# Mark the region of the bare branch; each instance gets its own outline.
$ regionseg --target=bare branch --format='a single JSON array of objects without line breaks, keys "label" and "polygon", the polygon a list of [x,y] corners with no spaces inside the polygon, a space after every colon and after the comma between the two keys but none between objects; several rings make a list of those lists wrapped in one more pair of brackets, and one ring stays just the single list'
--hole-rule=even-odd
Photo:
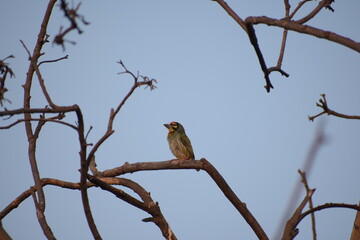
[{"label": "bare branch", "polygon": [[317,211],[324,210],[322,209],[335,208],[344,208],[353,209],[359,211],[360,211],[360,206],[356,204],[335,203],[325,203],[327,204],[320,205],[312,209],[310,209],[300,215],[298,222],[298,223],[308,215]]},{"label": "bare branch", "polygon": [[[359,240],[360,238],[360,211],[357,211],[355,218],[353,227],[352,232],[350,239],[351,240]],[[360,208],[360,201],[358,205]]]},{"label": "bare branch", "polygon": [[321,0],[323,1],[319,2],[318,6],[310,13],[308,15],[301,19],[296,21],[296,22],[301,24],[305,23],[314,17],[319,13],[321,9],[327,6],[329,6],[330,3],[334,1],[332,0]]},{"label": "bare branch", "polygon": [[[301,171],[302,170],[298,170],[307,193],[308,195],[311,190],[309,187],[306,176],[306,173]],[[313,240],[316,240],[317,238],[316,230],[315,215],[314,213],[311,213],[312,230],[313,236]],[[309,202],[309,208],[312,209],[313,209],[313,204],[312,197],[310,197]]]},{"label": "bare branch", "polygon": [[245,19],[245,23],[250,25],[259,24],[265,24],[271,26],[275,26],[289,30],[314,36],[319,38],[326,39],[330,41],[334,42],[347,47],[360,53],[360,43],[355,41],[351,39],[337,34],[332,32],[323,30],[313,27],[306,25],[300,24],[295,21],[291,21],[284,19],[279,20],[270,18],[268,17],[262,16],[260,17],[249,17]]},{"label": "bare branch", "polygon": [[325,94],[321,94],[319,95],[323,98],[318,100],[320,102],[315,105],[323,109],[323,112],[313,116],[308,116],[308,118],[311,122],[312,121],[316,118],[324,114],[336,116],[342,118],[349,119],[353,119],[360,120],[360,116],[354,115],[347,115],[339,113],[330,109],[328,106]]},{"label": "bare branch", "polygon": [[68,59],[68,55],[65,56],[57,59],[52,60],[48,60],[42,61],[36,66],[40,67],[41,64],[47,63],[51,63],[60,61],[66,59]]},{"label": "bare branch", "polygon": [[[25,84],[23,85],[24,91],[24,100],[23,109],[30,109],[31,89],[33,73],[36,71],[35,70],[36,63],[41,55],[41,50],[46,33],[46,29],[49,21],[52,10],[56,1],[57,0],[50,0],[48,4],[38,37],[33,54],[31,58],[31,62],[28,69]],[[31,117],[30,113],[25,113],[24,115],[26,132],[28,140],[29,145],[28,150],[29,159],[33,177],[35,183],[38,199],[36,199],[39,205],[37,209],[43,214],[45,210],[45,196],[41,184],[39,171],[37,166],[36,155],[36,136],[33,134],[31,122],[29,121]],[[37,214],[39,223],[44,224],[42,221],[41,215]]]},{"label": "bare branch", "polygon": [[53,234],[51,229],[47,223],[46,218],[44,214],[44,211],[41,209],[36,197],[35,192],[35,188],[31,187],[33,188],[30,188],[31,195],[32,195],[36,210],[36,214],[39,221],[41,227],[45,236],[50,240],[56,240],[56,239]]},{"label": "bare branch", "polygon": [[[310,175],[313,166],[316,158],[316,156],[321,147],[325,140],[324,128],[324,124],[320,124],[317,129],[316,132],[314,139],[309,150],[306,158],[303,165],[302,169],[304,169],[303,171]],[[281,235],[281,231],[283,231],[283,225],[292,212],[295,207],[295,205],[300,197],[302,187],[300,182],[297,182],[294,188],[290,198],[287,206],[285,209],[282,219],[278,228],[274,239],[280,239]]]},{"label": "bare branch", "polygon": [[299,2],[297,6],[290,15],[288,19],[292,19],[294,16],[302,6],[306,3],[310,1],[314,1],[312,0],[301,0],[303,1]]},{"label": "bare branch", "polygon": [[159,227],[162,232],[165,239],[173,240],[177,239],[161,212],[157,204],[151,199],[150,194],[143,189],[140,185],[128,179],[118,178],[112,178],[113,181],[118,181],[118,184],[123,185],[133,190],[141,197],[144,202],[142,202],[133,197],[121,190],[111,186],[111,185],[95,177],[88,174],[87,176],[89,180],[103,189],[108,191],[112,193],[119,198],[128,203],[152,215],[152,218],[148,218],[147,222],[151,221],[155,223]]},{"label": "bare branch", "polygon": [[196,170],[201,169],[206,171],[218,186],[223,193],[227,198],[244,218],[252,229],[259,239],[268,239],[266,234],[260,225],[255,218],[247,208],[246,206],[237,196],[232,190],[225,180],[221,175],[210,162],[203,158],[200,160],[193,160],[189,161],[179,160],[174,160],[158,162],[143,162],[131,164],[127,163],[126,162],[123,166],[103,171],[104,172],[97,172],[97,175],[103,177],[112,177],[125,174],[130,173],[141,171],[157,170],[184,169],[194,169]]},{"label": "bare branch", "polygon": [[[125,70],[125,72],[118,73],[118,74],[122,74],[124,73],[128,74],[132,76],[134,80],[134,84],[133,85],[127,94],[120,103],[115,110],[111,109],[109,118],[108,123],[107,130],[105,133],[98,141],[94,146],[88,156],[87,161],[87,165],[89,165],[91,160],[92,160],[94,155],[103,142],[112,135],[114,131],[113,128],[113,122],[116,116],[128,99],[133,93],[135,89],[143,85],[150,87],[150,91],[156,88],[155,84],[157,83],[156,79],[150,79],[147,77],[141,76],[138,74],[136,75],[127,69],[123,62],[121,60],[118,62]],[[139,78],[140,77],[144,80],[140,81],[139,82]]]},{"label": "bare branch", "polygon": [[291,240],[297,235],[298,231],[296,228],[296,227],[299,222],[300,217],[303,209],[315,191],[315,189],[313,189],[308,192],[303,200],[295,211],[293,215],[288,221],[285,226],[284,232],[283,235],[282,240]]},{"label": "bare branch", "polygon": [[[52,122],[64,125],[69,127],[77,131],[77,127],[74,125],[55,119],[50,118],[46,119],[37,118],[33,118],[29,121],[37,121]],[[21,119],[18,119],[18,120],[9,125],[0,127],[0,130],[4,129],[8,129],[18,124],[29,120]]]}]

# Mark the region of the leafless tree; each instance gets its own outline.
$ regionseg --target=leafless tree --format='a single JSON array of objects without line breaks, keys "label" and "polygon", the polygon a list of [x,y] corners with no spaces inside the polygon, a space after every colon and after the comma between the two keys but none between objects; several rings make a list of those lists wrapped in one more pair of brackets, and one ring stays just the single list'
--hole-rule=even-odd
[{"label": "leafless tree", "polygon": [[[192,169],[205,171],[248,224],[259,239],[269,239],[261,225],[246,206],[234,192],[224,178],[210,162],[203,158],[199,160],[187,161],[181,160],[152,162],[127,163],[107,170],[101,171],[97,169],[95,158],[97,152],[110,137],[114,133],[113,122],[124,105],[137,88],[144,87],[152,90],[156,89],[156,79],[130,71],[120,59],[118,63],[121,70],[120,74],[126,74],[132,78],[133,84],[123,99],[118,103],[117,107],[110,110],[107,128],[103,135],[93,144],[88,143],[87,137],[91,130],[85,129],[85,120],[79,105],[64,106],[55,103],[48,92],[41,71],[41,67],[49,63],[55,64],[59,61],[67,59],[67,55],[54,60],[40,60],[43,55],[42,48],[52,37],[46,34],[51,14],[54,10],[56,0],[49,0],[35,47],[31,52],[23,41],[21,42],[29,58],[29,66],[24,86],[23,107],[18,109],[5,109],[0,112],[4,124],[0,128],[4,130],[19,124],[24,124],[28,143],[28,157],[34,182],[33,186],[26,190],[0,211],[0,220],[3,219],[26,199],[32,197],[38,221],[47,239],[56,239],[47,221],[45,212],[46,204],[44,188],[49,185],[69,189],[79,189],[85,216],[94,239],[102,239],[101,234],[98,230],[89,202],[88,189],[92,187],[99,187],[103,190],[111,193],[121,200],[151,215],[142,221],[146,222],[153,222],[160,230],[165,239],[177,239],[161,210],[158,203],[154,201],[149,192],[138,183],[123,177],[126,173],[171,169]],[[270,79],[270,74],[275,71],[279,72],[284,76],[290,76],[282,68],[282,63],[285,51],[288,31],[294,31],[335,42],[360,53],[360,43],[338,34],[313,27],[305,24],[323,10],[335,11],[332,6],[333,0],[323,0],[303,18],[295,20],[298,11],[311,0],[305,0],[299,1],[297,6],[292,9],[288,0],[284,0],[284,17],[280,19],[275,19],[264,16],[260,17],[251,16],[244,19],[237,15],[224,0],[215,0],[239,25],[246,32],[258,58],[266,82],[265,89],[269,92],[273,86]],[[37,152],[37,143],[44,126],[50,122],[65,125],[76,132],[80,149],[79,160],[81,167],[79,171],[79,182],[67,182],[60,179],[50,178],[42,178],[38,167]],[[311,215],[312,221],[313,239],[316,239],[315,212],[329,208],[346,208],[353,209],[358,211],[355,221],[351,240],[359,239],[359,215],[360,205],[356,204],[334,203],[327,203],[314,207],[311,199],[316,190],[310,188],[306,178],[306,172],[310,170],[316,152],[323,140],[323,134],[319,133],[310,151],[305,169],[299,171],[303,183],[306,189],[306,194],[300,204],[285,225],[282,235],[283,240],[292,239],[298,234],[297,226],[306,216]],[[278,60],[275,66],[268,68],[257,39],[254,27],[259,24],[283,28],[283,35]],[[75,43],[65,39],[70,31],[76,31],[80,34],[83,27],[89,24],[80,13],[80,4],[71,7],[65,0],[60,0],[60,8],[69,23],[67,28],[61,27],[59,33],[51,41],[65,49],[67,43]],[[6,91],[5,82],[15,74],[6,62],[10,60],[10,56],[0,61],[0,104],[7,102],[4,96]],[[32,86],[34,80],[36,75],[48,106],[35,108],[31,106]],[[344,118],[360,119],[360,116],[351,116],[338,113],[330,109],[323,94],[317,105],[324,110],[319,114],[308,119],[313,120],[324,113]],[[4,230],[0,224],[0,239],[11,239]],[[75,125],[67,120],[66,115],[74,114],[77,120]],[[123,187],[133,190],[138,197],[133,196],[123,190]],[[9,123],[14,116],[24,116],[20,119]],[[310,210],[303,210],[308,203]],[[40,117],[35,116],[40,113]]]}]

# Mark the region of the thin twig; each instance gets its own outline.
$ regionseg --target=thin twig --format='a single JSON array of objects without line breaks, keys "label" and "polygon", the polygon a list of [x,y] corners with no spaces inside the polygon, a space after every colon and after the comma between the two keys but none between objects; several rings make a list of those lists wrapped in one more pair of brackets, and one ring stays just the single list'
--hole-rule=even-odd
[{"label": "thin twig", "polygon": [[[115,110],[111,109],[109,118],[108,123],[107,129],[103,136],[99,139],[90,152],[87,159],[87,165],[89,165],[91,160],[92,160],[94,155],[98,149],[106,139],[110,137],[114,132],[113,127],[113,122],[116,116],[128,99],[138,87],[145,85],[150,87],[150,90],[153,90],[155,88],[154,84],[157,83],[156,79],[150,79],[146,77],[141,76],[138,74],[136,75],[129,71],[121,60],[118,62],[125,70],[126,71],[117,74],[121,74],[125,73],[130,75],[133,77],[134,83],[133,85],[127,94],[119,104]],[[139,78],[140,77],[144,80],[140,81],[139,82]]]},{"label": "thin twig", "polygon": [[308,118],[311,122],[312,121],[316,118],[324,114],[331,115],[341,118],[350,119],[360,120],[360,116],[356,115],[348,115],[339,113],[330,109],[328,106],[325,94],[321,94],[319,95],[323,98],[321,99],[319,99],[319,103],[316,103],[316,107],[317,106],[323,109],[324,110],[320,113],[313,116],[308,116]]},{"label": "thin twig", "polygon": [[298,23],[303,24],[305,23],[317,15],[320,11],[320,10],[326,6],[327,6],[334,0],[322,0],[315,9],[306,16],[301,19],[296,21]]},{"label": "thin twig", "polygon": [[77,127],[74,125],[55,119],[47,119],[33,118],[29,120],[21,119],[19,119],[13,123],[6,126],[4,126],[0,127],[0,130],[4,129],[8,129],[20,123],[27,121],[37,121],[52,122],[64,125],[69,127],[75,130],[77,130]]},{"label": "thin twig", "polygon": [[[298,172],[300,175],[305,188],[307,193],[311,192],[310,191],[310,190],[307,180],[306,176],[306,172],[302,172],[301,170],[298,170]],[[314,213],[311,213],[311,220],[312,226],[313,240],[316,240],[317,238],[316,230],[315,215]],[[309,202],[309,208],[312,209],[313,209],[313,204],[312,197],[310,197]]]},{"label": "thin twig", "polygon": [[57,59],[52,60],[48,60],[42,61],[36,66],[40,67],[41,64],[47,63],[51,63],[60,61],[66,59],[68,59],[68,55],[65,56]]},{"label": "thin twig", "polygon": [[308,210],[301,214],[298,220],[298,223],[308,215],[317,211],[324,210],[322,209],[335,208],[344,208],[353,209],[359,211],[360,211],[360,206],[356,204],[335,203],[325,203],[327,204],[320,205],[311,209]]},{"label": "thin twig", "polygon": [[310,1],[314,1],[312,0],[304,0],[300,2],[299,2],[297,6],[290,15],[289,18],[290,19],[292,19],[294,16],[302,6],[306,3]]}]

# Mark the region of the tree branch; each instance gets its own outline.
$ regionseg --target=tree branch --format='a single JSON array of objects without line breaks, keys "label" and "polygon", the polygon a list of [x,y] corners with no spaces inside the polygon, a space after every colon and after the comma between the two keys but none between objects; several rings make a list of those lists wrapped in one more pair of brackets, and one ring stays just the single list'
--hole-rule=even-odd
[{"label": "tree branch", "polygon": [[[352,232],[350,239],[351,240],[359,240],[360,238],[360,211],[357,211],[355,218],[353,227]],[[360,208],[360,201],[358,205]]]},{"label": "tree branch", "polygon": [[349,48],[358,52],[360,52],[360,43],[355,41],[351,39],[337,34],[329,31],[325,31],[317,28],[306,25],[301,24],[297,22],[284,19],[279,20],[270,18],[268,17],[263,16],[259,17],[249,17],[245,19],[245,23],[250,25],[261,24],[265,24],[271,26],[275,26],[289,30],[314,36],[319,38],[326,39],[330,41],[334,42]]},{"label": "tree branch", "polygon": [[[298,170],[298,172],[300,175],[305,188],[308,195],[311,190],[309,187],[306,176],[306,173],[301,171],[302,170]],[[316,230],[315,215],[314,213],[311,213],[312,230],[313,236],[313,240],[316,240],[317,238]],[[312,197],[310,197],[309,202],[309,208],[312,209],[313,209],[313,204]]]},{"label": "tree branch", "polygon": [[322,0],[315,9],[306,16],[301,19],[296,21],[298,23],[302,24],[308,21],[314,17],[319,13],[321,9],[327,6],[332,2],[334,1],[332,0]]},{"label": "tree branch", "polygon": [[353,119],[360,120],[360,116],[354,115],[347,115],[339,113],[330,109],[328,106],[325,94],[321,94],[320,95],[322,98],[323,99],[319,99],[319,103],[316,103],[316,107],[317,106],[323,109],[323,112],[313,116],[308,116],[308,118],[311,122],[312,121],[316,118],[324,114],[331,115],[342,118],[349,119]]},{"label": "tree branch", "polygon": [[335,208],[344,208],[353,209],[359,211],[360,211],[360,206],[356,204],[335,203],[334,203],[325,203],[327,204],[320,205],[312,209],[310,209],[303,213],[299,216],[298,222],[297,224],[308,215],[317,211],[324,210],[322,209]]},{"label": "tree branch", "polygon": [[[45,195],[42,188],[36,157],[36,146],[37,136],[39,132],[41,125],[38,129],[34,135],[32,128],[31,122],[28,120],[31,120],[31,113],[24,113],[25,127],[28,140],[28,155],[37,194],[37,199],[34,193],[33,197],[36,207],[38,220],[46,236],[50,239],[55,239],[49,232],[50,227],[48,225],[45,219],[44,210],[45,212]],[[51,13],[55,4],[56,0],[50,0],[47,7],[40,30],[34,50],[31,58],[31,62],[28,69],[25,83],[23,86],[24,92],[23,109],[30,109],[31,88],[35,66],[41,54],[42,45],[43,45],[46,33],[47,26],[50,18]]]},{"label": "tree branch", "polygon": [[284,232],[283,235],[282,240],[292,240],[298,233],[298,229],[297,231],[296,227],[300,221],[299,221],[301,214],[302,211],[305,206],[310,199],[312,195],[315,191],[315,189],[311,189],[306,195],[305,197],[296,210],[293,215],[288,221],[285,226]]},{"label": "tree branch", "polygon": [[39,221],[41,227],[45,236],[50,240],[56,240],[51,229],[47,223],[45,215],[43,210],[41,209],[39,204],[38,203],[35,193],[35,188],[31,187],[33,188],[30,188],[31,195],[32,195],[36,211],[36,214]]},{"label": "tree branch", "polygon": [[206,171],[218,186],[223,193],[227,198],[244,218],[252,229],[259,239],[268,239],[266,234],[260,225],[255,218],[247,208],[245,204],[239,199],[230,187],[225,180],[212,164],[204,158],[200,160],[185,161],[181,160],[174,160],[158,162],[143,162],[130,164],[126,162],[123,166],[103,171],[104,172],[97,171],[97,176],[106,177],[112,177],[125,174],[130,173],[141,171],[157,170],[184,169],[194,169],[196,170],[201,169]]},{"label": "tree branch", "polygon": [[175,240],[177,239],[166,220],[162,214],[158,205],[158,204],[153,201],[149,193],[138,184],[128,179],[122,178],[111,178],[112,182],[117,181],[118,184],[125,186],[131,189],[137,193],[141,198],[143,202],[140,201],[121,190],[111,186],[111,185],[95,177],[88,174],[87,176],[90,181],[103,189],[112,193],[117,197],[130,204],[148,213],[153,216],[150,218],[146,218],[145,222],[154,222],[160,229],[165,239],[170,240]]}]

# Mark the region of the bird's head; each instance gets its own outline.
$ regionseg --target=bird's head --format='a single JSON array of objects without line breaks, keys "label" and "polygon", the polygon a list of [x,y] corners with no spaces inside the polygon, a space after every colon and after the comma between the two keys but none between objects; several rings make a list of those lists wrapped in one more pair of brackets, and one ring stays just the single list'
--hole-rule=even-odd
[{"label": "bird's head", "polygon": [[171,122],[168,124],[164,124],[164,125],[167,129],[168,127],[169,133],[175,133],[173,132],[181,133],[185,133],[185,131],[183,127],[180,123],[176,122]]}]

